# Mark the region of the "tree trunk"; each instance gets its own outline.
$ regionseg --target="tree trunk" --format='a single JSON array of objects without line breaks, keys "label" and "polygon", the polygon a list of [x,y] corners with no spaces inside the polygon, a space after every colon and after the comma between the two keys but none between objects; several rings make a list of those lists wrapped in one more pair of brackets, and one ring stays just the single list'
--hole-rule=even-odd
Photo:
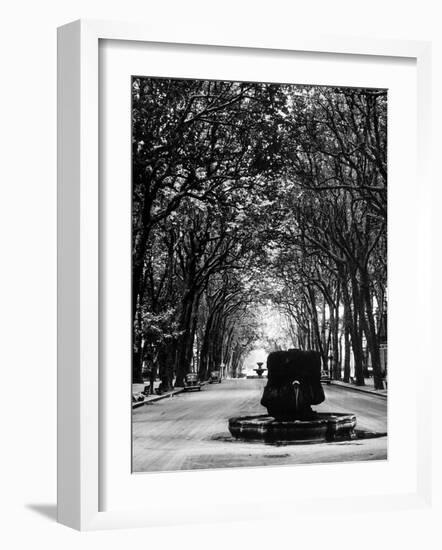
[{"label": "tree trunk", "polygon": [[373,313],[372,303],[367,273],[366,275],[365,271],[362,275],[362,285],[361,289],[364,300],[366,316],[364,320],[364,330],[367,340],[367,344],[370,354],[373,372],[374,384],[375,389],[383,389],[383,381],[381,365],[379,348],[376,330],[376,325]]},{"label": "tree trunk", "polygon": [[355,274],[353,273],[351,278],[353,302],[353,316],[350,333],[355,364],[355,373],[356,385],[361,386],[365,385],[364,372],[364,361],[362,341],[361,320],[363,320],[363,315],[361,318],[361,309],[363,312],[363,303],[358,282]]},{"label": "tree trunk", "polygon": [[180,330],[182,334],[179,340],[176,358],[176,380],[175,385],[181,388],[184,384],[184,378],[186,374],[190,372],[194,339],[197,321],[197,311],[200,296],[194,290],[186,292],[183,303],[180,319]]},{"label": "tree trunk", "polygon": [[339,327],[338,306],[336,309],[333,304],[330,304],[330,329],[332,345],[332,353],[333,357],[332,362],[333,377],[336,381],[341,379],[341,370],[339,352]]},{"label": "tree trunk", "polygon": [[323,369],[327,369],[327,355],[322,345],[321,335],[319,327],[318,314],[317,316],[316,301],[314,291],[311,287],[308,287],[309,296],[310,300],[311,308],[311,319],[313,327],[314,338],[316,343],[315,350],[319,351],[322,359]]},{"label": "tree trunk", "polygon": [[132,383],[143,383],[142,370],[142,328],[141,315],[139,311],[134,325],[133,333],[132,356]]},{"label": "tree trunk", "polygon": [[189,354],[188,351],[189,343],[191,339],[193,300],[193,295],[188,294],[183,301],[182,312],[180,318],[179,329],[182,334],[179,338],[176,359],[176,364],[175,368],[176,374],[176,380],[175,385],[179,387],[184,387],[184,377],[189,371],[190,365],[187,363]]},{"label": "tree trunk", "polygon": [[207,380],[209,373],[209,357],[211,346],[211,339],[213,320],[213,313],[211,313],[208,318],[206,324],[203,335],[203,338],[201,346],[201,350],[199,370],[199,377],[203,380]]},{"label": "tree trunk", "polygon": [[344,382],[349,383],[350,381],[351,370],[350,365],[350,335],[348,326],[345,323],[344,334],[344,350],[345,354],[344,365]]},{"label": "tree trunk", "polygon": [[356,306],[358,302],[357,282],[354,276],[351,279],[351,283],[353,303],[353,309],[351,306],[351,301],[348,287],[348,283],[343,277],[342,286],[342,295],[344,304],[345,322],[350,338],[353,355],[354,359],[356,384],[361,386],[365,384],[363,373],[363,362],[362,343],[360,335],[358,332],[358,310]]},{"label": "tree trunk", "polygon": [[161,387],[163,391],[170,391],[173,387],[174,365],[175,361],[176,349],[176,341],[174,340],[161,345],[158,354],[158,366],[159,364],[158,372],[161,383]]}]

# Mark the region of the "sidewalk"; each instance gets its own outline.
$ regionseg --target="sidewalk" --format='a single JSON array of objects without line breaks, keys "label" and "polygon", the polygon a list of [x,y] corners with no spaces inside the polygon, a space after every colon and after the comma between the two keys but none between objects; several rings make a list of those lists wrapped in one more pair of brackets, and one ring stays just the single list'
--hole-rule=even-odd
[{"label": "sidewalk", "polygon": [[[132,402],[132,409],[137,408],[144,405],[148,403],[155,402],[166,398],[171,397],[184,391],[184,388],[178,388],[168,392],[158,395],[154,393],[144,397],[144,401],[136,402]],[[139,383],[135,384],[132,384],[132,394],[141,393],[144,389],[147,383]],[[154,385],[154,390],[158,387],[160,382],[156,381]]]},{"label": "sidewalk", "polygon": [[[149,403],[155,402],[167,398],[172,397],[183,392],[184,392],[184,388],[180,387],[164,393],[160,395],[155,394],[151,394],[148,396],[144,396],[144,401],[136,402],[132,402],[132,408],[134,409]],[[132,384],[132,394],[139,393],[143,391],[146,384]],[[154,390],[159,386],[160,382],[156,381],[154,385]],[[208,381],[203,381],[202,385],[208,384]]]},{"label": "sidewalk", "polygon": [[340,381],[336,380],[332,380],[331,383],[333,385],[344,387],[351,390],[366,393],[383,397],[387,398],[388,394],[388,389],[380,390],[375,390],[374,388],[373,379],[365,379],[365,386],[356,386],[355,384],[347,383]]}]

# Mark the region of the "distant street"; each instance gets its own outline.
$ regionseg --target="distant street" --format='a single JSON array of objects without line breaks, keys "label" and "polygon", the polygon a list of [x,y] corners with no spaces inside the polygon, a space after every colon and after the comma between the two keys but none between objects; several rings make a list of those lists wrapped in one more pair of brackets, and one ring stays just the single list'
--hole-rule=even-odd
[{"label": "distant street", "polygon": [[387,399],[381,397],[331,385],[325,385],[326,401],[315,410],[325,412],[347,412],[357,414],[357,429],[366,432],[366,438],[344,442],[301,445],[273,445],[261,443],[236,441],[231,438],[227,424],[229,417],[252,414],[265,414],[266,410],[259,403],[266,380],[250,379],[237,379],[204,386],[200,392],[184,393],[133,410],[133,472],[182,470],[208,468],[291,464],[382,459],[387,458],[387,436],[372,437],[374,433],[379,435],[387,433]]}]

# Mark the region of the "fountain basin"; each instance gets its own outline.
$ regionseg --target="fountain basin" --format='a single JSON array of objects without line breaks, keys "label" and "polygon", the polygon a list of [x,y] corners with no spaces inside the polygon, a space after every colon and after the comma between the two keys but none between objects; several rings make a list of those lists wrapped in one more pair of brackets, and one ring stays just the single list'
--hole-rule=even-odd
[{"label": "fountain basin", "polygon": [[268,443],[289,442],[305,443],[347,440],[355,438],[356,415],[341,413],[315,413],[311,419],[305,420],[276,420],[268,415],[260,415],[229,418],[229,430],[232,436],[238,439],[250,441],[263,441]]}]

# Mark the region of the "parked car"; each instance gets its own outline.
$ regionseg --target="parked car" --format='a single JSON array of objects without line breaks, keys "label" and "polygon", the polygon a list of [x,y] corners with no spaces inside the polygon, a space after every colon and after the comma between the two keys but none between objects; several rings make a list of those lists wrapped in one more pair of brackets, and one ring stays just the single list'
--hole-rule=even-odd
[{"label": "parked car", "polygon": [[215,370],[211,372],[210,375],[209,383],[221,383],[221,373],[219,370]]},{"label": "parked car", "polygon": [[321,370],[321,382],[323,382],[327,384],[330,384],[331,382],[331,374],[329,370]]},{"label": "parked car", "polygon": [[200,391],[202,386],[200,380],[199,382],[198,375],[195,373],[189,373],[185,376],[184,383],[184,390],[187,391],[196,390]]}]

